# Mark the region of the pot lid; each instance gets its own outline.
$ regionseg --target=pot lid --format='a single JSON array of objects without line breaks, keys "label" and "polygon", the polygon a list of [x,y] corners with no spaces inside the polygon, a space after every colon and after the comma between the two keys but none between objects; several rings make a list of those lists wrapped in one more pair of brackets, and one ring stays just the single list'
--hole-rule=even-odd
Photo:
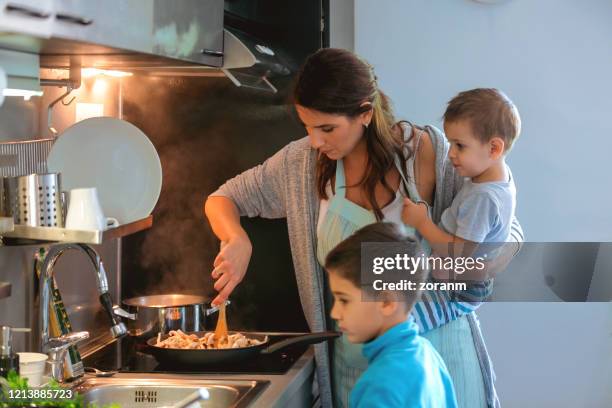
[{"label": "pot lid", "polygon": [[122,301],[122,303],[129,306],[154,308],[175,307],[186,306],[205,303],[209,300],[206,297],[194,295],[174,294],[163,294],[161,295],[155,295],[136,297],[128,299]]}]

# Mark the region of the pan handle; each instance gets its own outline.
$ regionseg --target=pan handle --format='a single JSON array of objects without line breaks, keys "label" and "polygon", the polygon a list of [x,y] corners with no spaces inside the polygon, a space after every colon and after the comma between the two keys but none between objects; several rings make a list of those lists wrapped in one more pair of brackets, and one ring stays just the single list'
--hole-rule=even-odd
[{"label": "pan handle", "polygon": [[270,354],[282,349],[291,345],[298,344],[314,344],[322,342],[327,340],[334,339],[341,336],[343,334],[341,332],[329,331],[327,332],[319,332],[306,334],[304,335],[294,336],[271,345],[261,351],[262,354]]}]

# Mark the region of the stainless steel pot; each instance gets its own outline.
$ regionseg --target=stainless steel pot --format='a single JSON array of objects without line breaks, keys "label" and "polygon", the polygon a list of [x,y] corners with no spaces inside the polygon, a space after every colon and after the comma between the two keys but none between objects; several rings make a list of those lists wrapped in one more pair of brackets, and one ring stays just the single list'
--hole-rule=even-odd
[{"label": "stainless steel pot", "polygon": [[207,316],[217,311],[216,307],[208,308],[208,299],[202,296],[175,294],[165,294],[136,297],[121,301],[129,313],[137,313],[136,320],[126,320],[129,335],[146,338],[156,335],[159,331],[166,335],[170,330],[195,331],[204,331]]}]

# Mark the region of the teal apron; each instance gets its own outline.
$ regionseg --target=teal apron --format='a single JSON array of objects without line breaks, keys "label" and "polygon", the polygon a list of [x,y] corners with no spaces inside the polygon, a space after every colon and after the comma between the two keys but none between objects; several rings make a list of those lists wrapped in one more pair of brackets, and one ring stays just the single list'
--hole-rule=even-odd
[{"label": "teal apron", "polygon": [[[468,324],[468,318],[464,316],[456,320],[423,334],[433,345],[441,355],[453,379],[458,402],[461,408],[469,408],[497,406],[495,402],[487,403],[486,389],[494,394],[492,381],[487,385],[479,364],[479,359],[489,360],[483,342],[480,349],[476,348],[472,332]],[[329,206],[317,235],[317,257],[322,266],[327,254],[340,242],[364,226],[377,222],[374,213],[363,208],[345,198],[345,178],[342,159],[337,161],[334,195],[329,199]],[[349,343],[344,336],[335,341],[332,357],[332,379],[334,407],[349,407],[349,395],[358,378],[367,367],[367,360],[362,356],[362,345]],[[408,183],[397,158],[396,164],[409,197],[416,202],[421,202],[416,186],[412,183]],[[409,177],[413,178],[411,159],[407,164]],[[334,304],[328,291],[326,301],[328,307]],[[429,249],[426,241],[421,241],[422,248],[428,253]],[[483,371],[491,373],[490,367]]]},{"label": "teal apron", "polygon": [[[338,160],[336,166],[334,195],[329,199],[329,205],[317,235],[317,257],[322,266],[327,255],[335,246],[361,228],[377,222],[376,218],[374,213],[346,199],[346,185],[343,164],[343,160]],[[344,335],[335,341],[332,358],[332,374],[334,402],[334,407],[348,407],[349,394],[358,378],[367,367],[367,361],[362,354],[362,345],[349,343]],[[397,160],[396,166],[405,185],[409,185],[404,176]],[[333,300],[329,300],[326,305],[332,305]]]}]

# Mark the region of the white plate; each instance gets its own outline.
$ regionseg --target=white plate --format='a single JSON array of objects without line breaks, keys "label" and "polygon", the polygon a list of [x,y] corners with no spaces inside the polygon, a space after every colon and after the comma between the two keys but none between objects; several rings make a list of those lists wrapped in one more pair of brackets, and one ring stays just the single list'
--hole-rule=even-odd
[{"label": "white plate", "polygon": [[76,188],[97,187],[101,205],[105,216],[116,218],[120,224],[126,224],[147,217],[153,210],[158,200],[162,184],[162,171],[159,157],[152,143],[142,131],[128,122],[108,117],[95,117],[78,122],[61,134],[54,144],[47,159],[48,171],[61,173],[62,189],[66,191]]}]

